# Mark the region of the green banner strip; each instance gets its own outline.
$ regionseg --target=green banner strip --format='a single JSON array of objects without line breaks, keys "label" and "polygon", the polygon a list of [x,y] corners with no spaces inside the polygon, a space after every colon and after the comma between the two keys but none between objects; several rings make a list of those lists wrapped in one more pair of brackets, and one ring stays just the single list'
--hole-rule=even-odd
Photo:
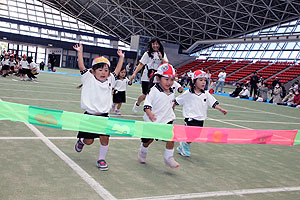
[{"label": "green banner strip", "polygon": [[297,134],[294,140],[294,145],[300,144],[300,130],[298,130]]}]

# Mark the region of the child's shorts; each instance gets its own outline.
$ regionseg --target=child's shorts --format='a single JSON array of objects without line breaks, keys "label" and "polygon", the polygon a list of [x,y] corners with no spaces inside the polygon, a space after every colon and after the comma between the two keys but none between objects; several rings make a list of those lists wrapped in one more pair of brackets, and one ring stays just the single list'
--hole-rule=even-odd
[{"label": "child's shorts", "polygon": [[2,70],[9,70],[10,68],[10,66],[8,65],[3,65],[2,68]]},{"label": "child's shorts", "polygon": [[[142,143],[146,143],[150,141],[152,138],[141,138]],[[166,124],[173,124],[173,121],[171,121]],[[156,140],[157,140],[157,139],[156,138]]]},{"label": "child's shorts", "polygon": [[113,95],[113,103],[126,103],[126,92],[124,91],[115,91]]},{"label": "child's shorts", "polygon": [[[108,136],[110,135],[100,134],[93,133],[87,132],[79,131],[77,137],[77,138],[81,138],[90,139],[99,138],[99,136]],[[92,115],[102,117],[109,117],[108,114],[109,113],[104,113],[100,115],[96,115],[85,112],[84,114]]]},{"label": "child's shorts", "polygon": [[188,126],[196,126],[203,127],[204,123],[204,121],[202,120],[198,120],[190,118],[185,118],[184,121],[185,121],[185,125]]}]

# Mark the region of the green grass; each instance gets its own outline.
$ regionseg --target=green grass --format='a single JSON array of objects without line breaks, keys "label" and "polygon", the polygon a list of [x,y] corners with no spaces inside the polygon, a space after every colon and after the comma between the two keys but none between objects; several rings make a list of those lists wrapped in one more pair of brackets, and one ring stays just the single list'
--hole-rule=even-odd
[{"label": "green grass", "polygon": [[[208,192],[234,190],[285,187],[300,187],[300,162],[299,158],[300,146],[257,145],[253,144],[242,145],[234,144],[192,144],[192,156],[188,159],[175,154],[175,159],[180,163],[180,167],[174,170],[164,166],[163,157],[165,143],[161,141],[154,142],[150,148],[146,165],[142,165],[137,162],[137,151],[140,144],[139,140],[111,140],[107,160],[110,169],[106,172],[99,171],[96,166],[99,150],[99,140],[90,146],[86,146],[80,154],[74,151],[74,145],[77,139],[50,139],[54,144],[114,196],[119,199]],[[73,171],[70,167],[47,147],[41,140],[25,139],[4,140],[3,137],[37,137],[24,123],[5,121],[0,121],[1,130],[0,139],[1,162],[0,167],[0,195],[2,199],[99,199],[98,194]],[[5,101],[81,113],[83,112],[80,108],[80,90],[75,88],[80,82],[80,77],[45,73],[40,73],[38,83],[30,82],[13,81],[17,77],[0,78],[0,98]],[[296,109],[219,96],[215,96],[223,107],[228,110],[228,115],[224,116],[220,112],[210,109],[207,114],[210,119],[206,120],[204,126],[209,127],[244,128],[255,129],[280,129],[285,130],[300,129],[300,111]],[[244,195],[240,196],[226,196],[206,198],[204,199],[241,199],[245,200],[272,199],[297,199],[300,193],[299,191]],[[121,110],[122,116],[110,115],[113,117],[136,120],[142,120],[143,112],[139,111],[137,115],[133,115],[131,110],[135,99],[141,91],[140,85],[134,84],[127,90],[127,103],[122,106]],[[46,137],[74,137],[78,134],[73,131],[68,131],[36,126]],[[177,107],[175,113],[177,117],[176,124],[183,124],[181,107]],[[58,69],[58,71],[79,74],[79,72],[69,69]],[[232,88],[226,87],[225,92],[231,92]],[[212,120],[213,119],[223,120],[221,122]]]}]

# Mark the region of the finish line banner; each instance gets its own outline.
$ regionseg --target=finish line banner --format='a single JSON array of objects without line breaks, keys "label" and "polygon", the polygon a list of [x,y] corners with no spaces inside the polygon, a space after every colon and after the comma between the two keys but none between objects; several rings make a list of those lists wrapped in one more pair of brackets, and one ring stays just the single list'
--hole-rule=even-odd
[{"label": "finish line banner", "polygon": [[19,104],[2,101],[0,101],[0,120],[6,120],[22,122],[42,126],[66,130],[91,132],[94,133],[112,135],[130,137],[147,138],[151,138],[170,141],[180,141],[204,143],[217,143],[240,144],[263,144],[286,145],[293,145],[300,144],[300,130],[256,130],[238,129],[224,128],[202,127],[165,124],[130,120],[113,118],[101,117],[89,115],[58,110],[49,109]]}]

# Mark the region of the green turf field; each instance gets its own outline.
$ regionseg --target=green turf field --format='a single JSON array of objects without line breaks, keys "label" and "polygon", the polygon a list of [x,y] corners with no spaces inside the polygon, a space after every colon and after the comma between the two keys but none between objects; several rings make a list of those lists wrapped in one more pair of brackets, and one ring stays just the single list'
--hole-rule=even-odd
[{"label": "green turf field", "polygon": [[[176,153],[173,157],[180,163],[180,167],[176,169],[170,169],[164,165],[163,156],[165,145],[163,141],[154,142],[150,147],[147,158],[147,164],[143,165],[137,162],[137,152],[141,142],[137,139],[112,137],[107,158],[109,171],[102,172],[96,167],[99,151],[99,143],[97,139],[91,147],[86,145],[81,153],[75,152],[76,132],[29,125],[20,122],[0,121],[0,160],[0,199],[29,199],[151,199],[209,199],[218,200],[241,199],[245,200],[274,199],[299,199],[300,193],[300,146],[286,146],[246,144],[242,145],[232,144],[208,144],[192,143],[192,157],[185,158]],[[38,76],[39,82],[22,82],[16,77],[0,78],[0,98],[5,101],[54,109],[83,113],[80,107],[80,90],[75,88],[80,82],[80,77],[43,72]],[[300,110],[298,109],[219,96],[215,96],[223,107],[228,110],[228,115],[224,116],[219,111],[210,109],[204,126],[209,127],[240,128],[247,129],[274,129],[291,130],[300,128]],[[142,110],[136,116],[131,111],[133,103],[141,91],[139,84],[133,84],[127,91],[127,103],[122,106],[121,110],[122,116],[117,116],[111,113],[112,117],[136,120],[142,120]],[[176,107],[175,113],[177,117],[176,124],[183,124],[183,119],[180,107]],[[59,72],[79,74],[79,72],[71,69],[58,69]],[[231,88],[225,88],[225,92],[231,92]]]}]

